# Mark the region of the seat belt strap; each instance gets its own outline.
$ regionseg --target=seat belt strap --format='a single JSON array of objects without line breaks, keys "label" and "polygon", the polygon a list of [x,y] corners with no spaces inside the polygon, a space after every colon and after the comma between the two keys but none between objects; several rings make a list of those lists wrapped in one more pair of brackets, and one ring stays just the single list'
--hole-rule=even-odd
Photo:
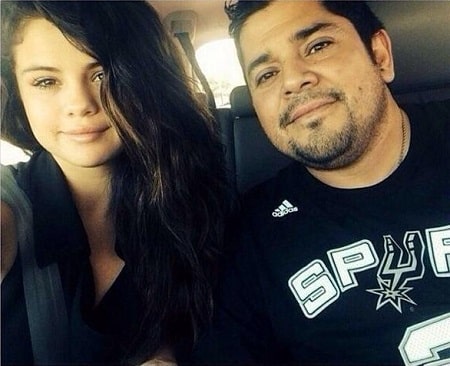
[{"label": "seat belt strap", "polygon": [[36,365],[60,365],[66,363],[69,359],[69,330],[66,306],[59,271],[58,264],[54,263],[43,268],[38,267],[35,257],[33,227],[33,218],[31,204],[26,195],[16,182],[12,169],[2,166],[1,171],[2,184],[1,191],[1,198],[10,206],[14,213],[17,225],[19,253],[21,262],[25,300],[34,359]]},{"label": "seat belt strap", "polygon": [[205,92],[207,97],[209,109],[214,113],[216,109],[216,105],[214,96],[209,84],[206,78],[198,64],[197,60],[195,56],[195,52],[187,32],[174,33],[174,36],[177,37],[189,61]]}]

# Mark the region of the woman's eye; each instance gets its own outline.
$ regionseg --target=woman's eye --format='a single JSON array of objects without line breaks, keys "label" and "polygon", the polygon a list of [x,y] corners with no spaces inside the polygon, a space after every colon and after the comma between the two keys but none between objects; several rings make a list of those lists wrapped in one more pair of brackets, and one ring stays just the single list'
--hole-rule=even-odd
[{"label": "woman's eye", "polygon": [[324,40],[326,41],[320,41],[314,44],[309,48],[308,53],[309,54],[314,54],[320,51],[321,51],[330,45],[332,42],[328,40]]},{"label": "woman's eye", "polygon": [[265,82],[271,78],[272,77],[276,75],[276,71],[269,71],[271,72],[266,72],[261,75],[257,77],[256,82],[257,85],[259,85]]},{"label": "woman's eye", "polygon": [[39,78],[34,80],[32,85],[41,89],[46,89],[54,87],[57,83],[55,79],[49,78]]},{"label": "woman's eye", "polygon": [[96,73],[95,73],[92,79],[92,81],[97,82],[101,82],[104,78],[105,74],[104,76],[104,71],[100,71]]}]

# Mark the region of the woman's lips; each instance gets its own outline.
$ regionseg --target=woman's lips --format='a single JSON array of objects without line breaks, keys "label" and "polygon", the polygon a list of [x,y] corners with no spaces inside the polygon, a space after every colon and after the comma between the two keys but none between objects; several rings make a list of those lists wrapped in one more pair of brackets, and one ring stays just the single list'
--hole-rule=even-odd
[{"label": "woman's lips", "polygon": [[84,128],[80,128],[64,131],[62,133],[71,139],[82,142],[87,142],[92,141],[96,139],[100,136],[107,130],[109,129],[109,125],[105,127],[96,127]]}]

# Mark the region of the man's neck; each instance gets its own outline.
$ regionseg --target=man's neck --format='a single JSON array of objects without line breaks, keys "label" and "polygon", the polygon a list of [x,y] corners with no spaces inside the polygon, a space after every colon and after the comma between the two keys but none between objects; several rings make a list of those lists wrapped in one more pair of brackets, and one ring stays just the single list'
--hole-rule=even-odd
[{"label": "man's neck", "polygon": [[388,113],[387,121],[381,125],[377,135],[360,158],[351,165],[341,168],[330,170],[320,170],[312,168],[307,168],[312,175],[323,183],[336,188],[347,189],[362,188],[375,185],[383,181],[395,171],[406,156],[409,147],[410,139],[410,127],[408,117],[399,107],[395,106]]}]

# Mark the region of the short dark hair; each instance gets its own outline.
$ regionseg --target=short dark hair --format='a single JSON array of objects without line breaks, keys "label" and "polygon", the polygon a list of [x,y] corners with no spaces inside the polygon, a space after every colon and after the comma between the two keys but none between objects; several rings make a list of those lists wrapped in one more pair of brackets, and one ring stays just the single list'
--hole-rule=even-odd
[{"label": "short dark hair", "polygon": [[[372,36],[379,30],[385,28],[382,23],[372,11],[365,1],[338,1],[322,0],[321,3],[329,12],[346,18],[352,23],[359,35],[370,55],[372,56],[371,41]],[[249,16],[262,9],[268,6],[274,0],[260,0],[256,1],[250,0],[242,0],[240,1],[232,1],[225,4],[225,11],[231,22],[229,26],[229,33],[234,38],[239,58],[242,65],[242,59],[240,43],[240,35],[242,27]]]}]

